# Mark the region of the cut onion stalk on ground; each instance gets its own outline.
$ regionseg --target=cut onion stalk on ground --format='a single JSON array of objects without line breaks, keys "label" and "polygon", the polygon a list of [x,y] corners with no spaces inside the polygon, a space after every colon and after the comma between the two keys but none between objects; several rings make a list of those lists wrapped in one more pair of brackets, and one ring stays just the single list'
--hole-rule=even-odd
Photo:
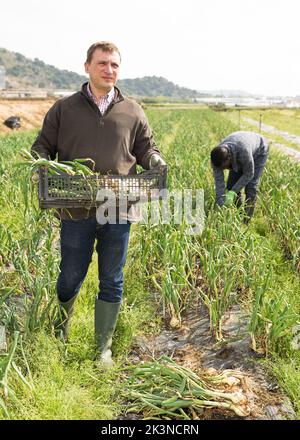
[{"label": "cut onion stalk on ground", "polygon": [[[133,403],[127,408],[127,412],[131,412],[142,413],[144,418],[158,417],[165,418],[193,419],[196,414],[201,414],[205,408],[214,408],[230,410],[240,417],[246,417],[250,413],[245,395],[240,391],[224,391],[224,383],[226,386],[227,377],[217,373],[213,375],[203,372],[202,378],[188,368],[179,365],[170,358],[164,355],[160,358],[134,367],[128,367],[128,370],[133,372],[128,379],[128,386],[124,397]],[[217,385],[222,385],[223,389],[218,389]]]}]

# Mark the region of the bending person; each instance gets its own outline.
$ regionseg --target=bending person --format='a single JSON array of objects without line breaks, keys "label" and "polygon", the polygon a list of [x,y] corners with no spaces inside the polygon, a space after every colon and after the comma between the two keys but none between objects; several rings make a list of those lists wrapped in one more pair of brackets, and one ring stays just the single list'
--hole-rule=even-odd
[{"label": "bending person", "polygon": [[[216,196],[216,203],[220,206],[229,206],[235,203],[238,207],[242,205],[242,200],[241,191],[244,187],[246,197],[245,204],[245,212],[246,216],[245,221],[247,224],[253,215],[256,201],[259,183],[262,174],[267,160],[269,151],[268,144],[265,138],[257,133],[249,131],[238,131],[229,135],[217,146],[211,151],[211,163],[214,175]],[[229,169],[227,184],[225,188],[224,169]]]}]

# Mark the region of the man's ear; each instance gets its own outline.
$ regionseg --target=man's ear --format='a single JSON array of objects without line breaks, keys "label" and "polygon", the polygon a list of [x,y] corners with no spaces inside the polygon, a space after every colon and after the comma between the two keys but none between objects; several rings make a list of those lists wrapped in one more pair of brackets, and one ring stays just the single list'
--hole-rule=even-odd
[{"label": "man's ear", "polygon": [[89,73],[89,68],[88,70],[89,66],[89,65],[86,61],[84,64],[86,74],[87,73]]}]

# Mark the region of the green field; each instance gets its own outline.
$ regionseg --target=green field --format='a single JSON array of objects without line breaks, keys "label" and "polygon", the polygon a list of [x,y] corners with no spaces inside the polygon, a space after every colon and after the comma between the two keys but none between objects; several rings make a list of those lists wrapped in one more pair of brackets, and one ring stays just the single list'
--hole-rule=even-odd
[{"label": "green field", "polygon": [[[264,124],[271,126],[278,130],[287,132],[292,135],[300,136],[300,127],[299,123],[300,119],[300,109],[276,108],[265,108],[261,109],[249,109],[233,110],[228,113],[230,120],[247,128],[247,129],[254,130],[254,126],[243,120],[243,118],[249,118],[254,120],[259,123],[260,121]],[[296,143],[288,140],[282,136],[266,132],[262,129],[262,133],[274,141],[295,149],[300,152],[300,146]]]},{"label": "green field", "polygon": [[265,124],[273,126],[280,130],[286,131],[289,133],[294,134],[300,136],[300,128],[299,124],[300,120],[300,109],[289,109],[272,109],[256,110],[242,111],[242,114],[256,120],[259,120],[259,115],[262,114],[262,120]]},{"label": "green field", "polygon": [[[59,261],[59,224],[50,211],[39,211],[36,192],[29,188],[27,171],[14,166],[19,161],[18,152],[21,148],[30,148],[36,133],[32,132],[14,134],[0,138],[0,324],[5,325],[8,335],[8,354],[0,353],[0,419],[113,419],[123,412],[126,405],[122,396],[127,386],[124,371],[134,336],[140,335],[159,334],[162,328],[173,318],[179,322],[183,311],[193,305],[193,297],[201,298],[209,311],[212,333],[217,341],[224,342],[222,331],[222,315],[236,303],[240,304],[249,321],[248,330],[254,349],[264,356],[262,361],[292,401],[298,418],[300,414],[300,350],[293,348],[294,328],[299,324],[300,300],[300,238],[299,221],[300,215],[299,166],[272,148],[263,179],[255,216],[249,227],[243,224],[240,213],[234,208],[220,210],[215,208],[213,179],[210,167],[209,152],[223,137],[239,128],[236,121],[225,113],[218,113],[208,109],[187,109],[177,110],[148,108],[147,113],[156,140],[169,166],[169,189],[204,189],[206,221],[202,235],[188,235],[186,225],[161,224],[157,225],[133,225],[125,274],[124,300],[114,339],[113,348],[117,360],[115,368],[108,372],[98,370],[94,362],[93,305],[98,286],[96,258],[92,263],[80,294],[71,324],[70,341],[66,344],[54,339],[52,325],[56,307],[55,287]],[[288,130],[288,115],[284,109],[282,119],[287,125],[278,127]],[[299,133],[294,126],[290,133]],[[277,126],[274,121],[264,122]]]}]

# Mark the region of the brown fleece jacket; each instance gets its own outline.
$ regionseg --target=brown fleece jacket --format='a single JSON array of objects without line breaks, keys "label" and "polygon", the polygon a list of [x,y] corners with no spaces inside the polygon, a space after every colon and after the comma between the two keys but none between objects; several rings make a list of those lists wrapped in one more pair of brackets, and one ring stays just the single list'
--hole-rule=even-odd
[{"label": "brown fleece jacket", "polygon": [[[58,100],[50,109],[46,115],[40,132],[32,147],[32,153],[36,152],[43,157],[54,159],[57,155],[58,161],[72,160],[82,158],[92,158],[95,162],[95,172],[127,175],[136,173],[136,164],[141,165],[144,169],[148,169],[151,155],[159,152],[154,141],[147,119],[141,107],[136,102],[123,97],[119,89],[115,88],[117,93],[114,99],[103,116],[97,106],[88,96],[85,83],[80,91],[69,97]],[[69,209],[72,219],[78,219],[95,215],[95,209]],[[64,209],[60,217],[66,219],[71,217]]]}]

